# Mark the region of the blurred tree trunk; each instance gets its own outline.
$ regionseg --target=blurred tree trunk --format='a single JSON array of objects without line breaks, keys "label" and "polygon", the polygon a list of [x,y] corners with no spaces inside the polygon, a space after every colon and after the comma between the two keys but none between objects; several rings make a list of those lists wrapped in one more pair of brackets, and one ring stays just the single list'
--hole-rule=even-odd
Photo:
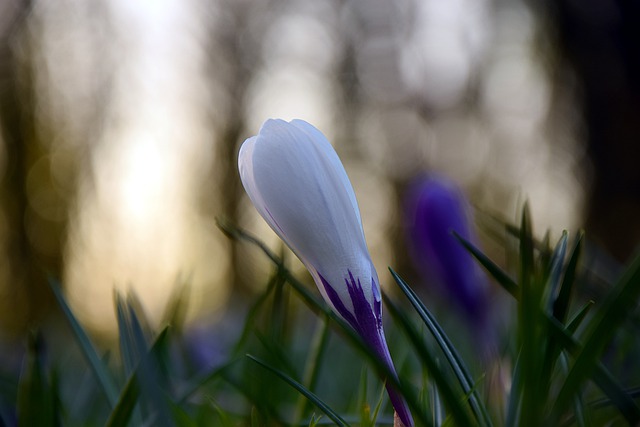
[{"label": "blurred tree trunk", "polygon": [[[220,182],[219,213],[223,219],[236,226],[240,225],[240,214],[239,209],[243,192],[237,165],[239,146],[245,136],[246,92],[257,66],[254,62],[259,56],[258,45],[250,43],[256,41],[241,38],[244,34],[238,33],[237,28],[245,28],[251,12],[247,5],[232,1],[223,3],[227,13],[233,17],[234,25],[226,25],[211,37],[217,38],[217,45],[223,52],[211,48],[215,56],[210,57],[210,62],[212,75],[217,75],[216,65],[219,57],[226,58],[230,70],[226,87],[229,101],[223,115],[226,119],[217,136],[216,154],[217,166],[215,181]],[[251,293],[251,285],[244,280],[247,276],[241,273],[246,267],[246,262],[242,259],[241,242],[229,239],[230,269],[230,281],[233,285],[232,290],[241,296]],[[252,46],[257,51],[250,51]]]},{"label": "blurred tree trunk", "polygon": [[[18,334],[33,323],[38,321],[48,311],[51,301],[43,265],[36,254],[28,233],[25,217],[29,209],[29,203],[27,189],[27,179],[31,167],[38,156],[35,113],[36,109],[34,75],[33,65],[28,47],[26,31],[30,6],[29,2],[16,3],[15,16],[11,17],[10,27],[2,35],[2,42],[0,46],[0,126],[4,142],[5,170],[0,185],[0,215],[4,216],[4,242],[6,253],[4,277],[5,283],[0,283],[2,295],[1,326],[6,332]],[[52,266],[55,270],[50,273],[59,273],[59,265]]]},{"label": "blurred tree trunk", "polygon": [[561,59],[572,68],[577,78],[581,105],[581,115],[585,124],[588,153],[593,167],[592,184],[588,201],[585,226],[588,234],[620,261],[625,261],[634,251],[640,241],[640,169],[638,163],[640,151],[640,3],[626,0],[579,2],[567,0],[545,1],[542,12],[548,16],[557,38],[554,42],[558,46]]}]

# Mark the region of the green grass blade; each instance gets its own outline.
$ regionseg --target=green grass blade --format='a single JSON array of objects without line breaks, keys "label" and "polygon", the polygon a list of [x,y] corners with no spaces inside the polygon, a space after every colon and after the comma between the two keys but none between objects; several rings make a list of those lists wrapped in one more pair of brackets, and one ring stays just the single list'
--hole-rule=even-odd
[{"label": "green grass blade", "polygon": [[[120,294],[116,291],[114,294],[117,323],[118,325],[120,349],[121,358],[123,363],[125,378],[131,377],[137,366],[141,356],[138,352],[134,340],[130,325],[130,321],[127,307]],[[124,414],[115,418],[113,422],[120,423],[124,415],[133,417],[133,423],[136,425],[142,425],[143,416],[142,418],[141,408],[134,409],[137,401],[138,383],[130,378],[125,387],[125,397],[132,400],[129,402],[122,402],[123,393],[121,392],[120,399],[113,411],[117,414]],[[130,393],[135,392],[135,398],[131,399]],[[130,408],[133,413],[131,414],[127,413]],[[136,390],[131,390],[134,384]],[[127,425],[125,424],[111,424],[114,425]]]},{"label": "green grass blade", "polygon": [[234,346],[232,353],[237,354],[240,352],[255,329],[255,322],[263,306],[267,301],[269,297],[278,284],[281,276],[279,272],[276,272],[269,280],[265,290],[255,302],[251,306],[247,312],[244,322],[244,326],[239,338]]},{"label": "green grass blade", "polygon": [[192,396],[207,383],[222,376],[226,371],[244,357],[237,356],[231,359],[224,364],[211,370],[211,371],[199,375],[195,378],[191,380],[186,384],[182,386],[180,392],[177,393],[177,397],[175,400],[179,403],[183,403]]},{"label": "green grass blade", "polygon": [[85,331],[76,318],[67,304],[58,284],[54,279],[49,279],[49,283],[56,299],[70,325],[72,330],[85,358],[96,377],[106,397],[111,408],[115,407],[118,397],[117,388],[108,369],[98,355],[94,345]]},{"label": "green grass blade", "polygon": [[287,317],[288,313],[286,309],[289,298],[289,287],[284,286],[286,282],[283,274],[278,270],[276,285],[271,306],[270,319],[268,320],[268,324],[270,331],[270,339],[275,342],[280,342],[284,340],[287,335],[289,324]]},{"label": "green grass blade", "polygon": [[139,359],[137,370],[137,378],[141,393],[141,407],[148,407],[146,420],[155,415],[155,420],[154,425],[171,427],[172,423],[172,414],[167,404],[168,400],[165,396],[164,390],[166,389],[166,378],[162,375],[158,362],[158,356],[153,354],[149,357],[145,357],[150,350],[138,316],[130,303],[127,307],[129,323],[128,328],[131,334],[131,345],[135,347],[136,353],[141,355]]},{"label": "green grass blade", "polygon": [[138,402],[139,395],[140,391],[136,375],[131,375],[122,391],[118,400],[105,425],[105,427],[117,427],[126,426],[129,422],[133,414],[134,409]]},{"label": "green grass blade", "polygon": [[520,356],[516,360],[513,372],[512,384],[511,385],[509,395],[505,425],[507,427],[515,427],[519,425],[519,421],[522,399],[522,395],[519,391],[521,387],[521,380],[522,376],[521,371]]},{"label": "green grass blade", "polygon": [[[320,374],[321,362],[326,351],[328,342],[329,332],[329,322],[325,316],[318,325],[311,343],[308,357],[305,366],[302,383],[310,390],[314,389]],[[297,404],[294,419],[297,425],[307,410],[308,401],[301,396]]]},{"label": "green grass blade", "polygon": [[371,418],[372,425],[375,426],[378,419],[378,416],[384,399],[385,393],[385,388],[383,385],[380,390],[379,396]]},{"label": "green grass blade", "polygon": [[443,401],[450,412],[451,418],[456,421],[456,425],[471,426],[476,425],[467,410],[463,402],[464,393],[456,392],[455,384],[445,375],[436,358],[428,349],[424,339],[407,317],[384,293],[383,297],[389,313],[397,322],[408,336],[410,340],[437,386],[442,396]]},{"label": "green grass blade", "polygon": [[609,398],[629,423],[631,425],[637,425],[640,420],[640,409],[637,404],[632,398],[620,385],[610,372],[602,367],[602,365],[597,365],[592,376],[593,380]]},{"label": "green grass blade", "polygon": [[[111,427],[126,426],[133,414],[134,409],[138,401],[140,393],[140,389],[137,377],[137,370],[140,366],[136,366],[133,370],[120,394],[117,402],[114,408],[111,412],[107,421],[104,427]],[[159,349],[165,345],[168,335],[169,327],[167,326],[159,333],[153,343],[151,348],[145,358],[151,357],[157,353]]]},{"label": "green grass blade", "polygon": [[[539,248],[538,265],[542,267],[541,270],[543,273],[543,278],[542,282],[545,282],[549,279],[554,262],[554,258],[556,246],[553,253],[550,248],[550,230],[547,230]],[[563,231],[563,237],[566,233],[566,231]],[[535,241],[534,246],[535,248]]]},{"label": "green grass blade", "polygon": [[508,292],[518,300],[520,293],[519,285],[503,270],[470,242],[465,239],[454,231],[453,232],[454,235],[461,243],[476,259],[480,264],[496,281],[500,285]]},{"label": "green grass blade", "polygon": [[558,295],[553,304],[553,316],[558,319],[561,323],[564,323],[568,310],[573,285],[576,281],[578,261],[582,252],[584,239],[584,233],[580,232],[576,237],[576,240],[567,265],[561,287]]},{"label": "green grass blade", "polygon": [[[561,356],[561,350],[562,348],[561,343],[550,339],[548,345],[544,363],[543,373],[543,377],[548,390],[550,383],[551,373],[558,357]],[[592,300],[583,306],[576,314],[568,324],[566,330],[569,334],[573,334],[586,316],[593,304]],[[552,331],[549,335],[550,338],[555,338]],[[556,321],[559,322],[555,317],[552,318]],[[547,323],[547,328],[550,327]]]},{"label": "green grass blade", "polygon": [[588,302],[584,304],[584,305],[568,323],[567,325],[567,329],[570,333],[574,333],[582,322],[594,304],[593,300]]},{"label": "green grass blade", "polygon": [[364,366],[361,371],[360,379],[360,389],[357,395],[357,400],[356,407],[359,411],[360,415],[360,425],[363,427],[370,427],[371,423],[370,418],[370,407],[368,406],[367,393],[368,387],[367,374],[367,370]]},{"label": "green grass blade", "polygon": [[168,324],[172,326],[172,330],[177,334],[180,334],[183,328],[187,314],[191,289],[189,285],[191,279],[190,275],[185,278],[181,276],[176,279],[176,284],[166,305],[162,317],[162,324]]},{"label": "green grass blade", "polygon": [[[206,409],[210,409],[212,413],[215,417],[207,416],[209,411],[202,412],[200,417],[196,417],[197,424],[202,426],[207,425],[211,425],[223,427],[235,427],[232,417],[227,411],[222,408],[212,396],[209,395],[204,397],[209,406],[210,407]],[[216,420],[214,424],[212,418]]]},{"label": "green grass blade", "polygon": [[477,420],[480,425],[492,425],[487,412],[474,386],[474,382],[468,369],[457,351],[444,331],[433,316],[411,288],[393,269],[389,269],[395,281],[407,297],[435,339],[437,343],[443,352],[448,363],[451,367],[462,388],[464,394],[469,394],[469,401]]},{"label": "green grass blade", "polygon": [[[640,256],[638,256],[627,270],[623,276],[607,296],[599,310],[594,315],[585,332],[582,348],[577,355],[565,382],[560,391],[554,407],[554,413],[558,414],[564,409],[585,379],[589,377],[596,366],[599,358],[606,344],[631,310],[635,309],[640,295]],[[640,410],[634,401],[634,406],[625,409],[623,414],[628,421],[634,425],[640,422]]]},{"label": "green grass blade", "polygon": [[172,426],[187,427],[198,427],[199,425],[193,418],[190,414],[186,412],[183,408],[178,405],[170,400],[168,400],[167,403],[169,409],[172,416],[173,423]]},{"label": "green grass blade", "polygon": [[[125,389],[125,393],[121,393],[118,410],[113,417],[114,422],[120,422],[124,416],[130,416],[129,410],[134,411],[134,422],[139,425],[144,420],[154,419],[155,425],[170,425],[171,413],[167,408],[167,401],[164,397],[162,390],[166,388],[165,381],[159,366],[159,362],[165,349],[164,340],[168,330],[166,327],[150,349],[139,318],[133,305],[140,307],[138,300],[131,300],[125,303],[119,294],[116,294],[116,307],[122,352],[127,374],[130,379]],[[135,402],[140,399],[139,411],[135,409]],[[123,403],[122,398],[132,399]],[[136,393],[133,399],[131,393]],[[131,379],[135,372],[135,379]]]},{"label": "green grass blade", "polygon": [[255,407],[253,407],[250,416],[250,426],[253,427],[261,427],[265,423],[260,420],[260,416],[258,411],[257,411]]},{"label": "green grass blade", "polygon": [[522,395],[520,425],[524,427],[529,426],[536,426],[540,424],[541,409],[544,404],[544,396],[541,378],[544,346],[543,348],[542,326],[539,321],[538,312],[541,308],[543,288],[542,283],[537,280],[542,278],[536,273],[534,261],[534,247],[529,207],[528,203],[524,204],[522,215],[520,233],[520,246],[519,250],[520,260],[519,283],[521,291],[521,297],[518,302],[518,340],[520,348],[521,377],[521,386],[520,391]]},{"label": "green grass blade", "polygon": [[[636,404],[624,391],[607,370],[599,362],[596,366],[592,379],[624,415],[627,419],[635,420],[638,415],[638,409]],[[462,243],[476,258],[495,279],[513,296],[517,299],[519,298],[519,287],[514,281],[495,264],[470,243],[459,236],[456,236]],[[575,354],[581,349],[580,345],[574,340],[561,324],[555,323],[545,315],[547,322],[552,323],[550,330],[553,334],[555,338],[559,340],[564,348]],[[589,308],[587,304],[578,314],[574,320],[581,321]],[[577,261],[578,258],[575,250],[572,254]],[[577,326],[577,323],[571,326]],[[516,386],[515,382],[512,387]]]},{"label": "green grass blade", "polygon": [[441,400],[439,391],[436,385],[432,382],[428,383],[430,400],[433,416],[433,426],[441,426],[444,422],[444,416],[445,412],[442,406],[442,402]]},{"label": "green grass blade", "polygon": [[[519,238],[521,234],[521,228],[513,224],[506,220],[498,214],[490,213],[477,209],[475,212],[480,225],[493,238],[501,244],[505,246],[507,242],[505,232],[506,230],[506,235]],[[541,252],[548,251],[548,246],[545,246],[545,241],[539,241],[534,238],[533,241],[534,247]]]},{"label": "green grass blade", "polygon": [[286,374],[277,369],[272,367],[268,364],[260,359],[247,353],[247,357],[270,371],[306,397],[312,403],[328,416],[337,425],[343,427],[347,427],[348,425],[345,420],[313,393],[301,384]]},{"label": "green grass blade", "polygon": [[27,361],[20,376],[16,409],[19,426],[54,426],[58,424],[55,418],[55,396],[51,385],[48,379],[43,359],[43,344],[41,336],[36,333],[29,334]]},{"label": "green grass blade", "polygon": [[555,304],[560,287],[560,280],[562,276],[562,270],[567,248],[568,232],[564,231],[549,260],[549,272],[547,280],[546,279],[548,292],[547,301],[547,311],[552,313],[554,302]]},{"label": "green grass blade", "polygon": [[[624,417],[629,421],[631,425],[635,425],[640,418],[640,408],[634,401],[625,391],[607,369],[601,363],[596,362],[591,378],[593,381],[613,403]],[[557,341],[572,355],[576,357],[584,353],[584,348],[573,338],[568,330],[554,318],[547,316],[547,321],[549,325],[549,330],[554,336]],[[558,416],[561,408],[555,405],[551,412]],[[573,399],[573,394],[568,397]]]},{"label": "green grass blade", "polygon": [[255,335],[262,346],[266,350],[270,360],[278,364],[282,369],[287,371],[289,375],[295,375],[297,371],[294,363],[291,359],[290,355],[284,347],[280,345],[278,341],[271,340],[259,331],[255,331]]},{"label": "green grass blade", "polygon": [[134,370],[138,362],[140,355],[136,353],[136,349],[132,342],[132,335],[129,327],[128,326],[129,323],[126,306],[120,294],[116,292],[114,297],[115,301],[116,315],[118,327],[121,359],[124,367],[125,377],[129,377]]},{"label": "green grass blade", "polygon": [[[573,398],[573,403],[575,418],[576,423],[578,427],[587,427],[587,415],[581,393],[576,393]],[[560,360],[562,368],[565,374],[569,371],[569,364],[567,356],[564,352],[560,356]]]},{"label": "green grass blade", "polygon": [[[602,398],[594,400],[588,403],[588,405],[594,408],[603,408],[609,406],[614,405],[614,403],[611,399],[607,398]],[[636,387],[629,388],[623,391],[629,396],[634,399],[640,398],[640,386]]]},{"label": "green grass blade", "polygon": [[[480,219],[479,223],[491,237],[495,239],[500,245],[507,246],[507,240],[503,234],[497,230],[505,230],[509,236],[519,237],[521,232],[519,227],[509,223],[498,215],[487,213],[476,209],[476,219]],[[609,278],[613,272],[619,270],[618,266],[613,262],[612,270],[605,274],[598,268],[594,269],[587,265],[583,267],[589,274],[592,279],[600,285],[605,285],[611,282]],[[534,238],[533,242],[535,248],[541,251],[545,251],[544,243],[538,241]],[[598,258],[607,258],[610,256],[601,251],[597,251]],[[608,259],[606,264],[610,264],[612,259]],[[580,234],[584,234],[581,230]],[[598,248],[591,248],[592,250]]]},{"label": "green grass blade", "polygon": [[[222,378],[226,383],[241,393],[252,407],[252,414],[264,416],[264,421],[259,424],[261,427],[267,425],[266,419],[271,420],[271,425],[278,426],[282,426],[290,424],[289,422],[284,420],[281,415],[274,406],[274,402],[268,402],[265,396],[245,381],[236,377],[229,370],[225,370],[222,374]],[[245,422],[240,425],[245,425],[248,420],[246,413],[243,417]],[[244,355],[241,360],[247,360],[246,355]]]},{"label": "green grass blade", "polygon": [[[562,236],[555,248],[549,262],[549,273],[546,279],[547,286],[545,287],[546,297],[542,297],[545,302],[545,311],[551,315],[553,312],[553,307],[557,299],[560,288],[563,266],[567,248],[568,234],[565,230]],[[542,363],[541,378],[541,389],[547,395],[551,384],[551,378],[557,359],[560,354],[560,347],[551,339],[547,339],[551,336],[545,333],[543,337],[548,337],[545,342],[546,346]]]},{"label": "green grass blade", "polygon": [[280,267],[284,267],[282,260],[276,255],[262,242],[260,240],[241,229],[220,218],[216,218],[216,224],[229,238],[237,240],[243,240],[251,243],[260,248],[263,253],[275,264]]}]

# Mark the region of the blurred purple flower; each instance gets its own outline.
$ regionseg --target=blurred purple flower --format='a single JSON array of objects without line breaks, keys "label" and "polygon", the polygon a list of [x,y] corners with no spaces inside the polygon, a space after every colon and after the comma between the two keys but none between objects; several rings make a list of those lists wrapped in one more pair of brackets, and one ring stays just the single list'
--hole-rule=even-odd
[{"label": "blurred purple flower", "polygon": [[196,325],[185,331],[183,338],[183,345],[189,359],[191,366],[198,372],[210,370],[214,367],[221,365],[228,355],[228,349],[231,344],[220,344],[224,339],[220,332],[215,330],[211,325],[204,324],[202,325]]},{"label": "blurred purple flower", "polygon": [[429,283],[434,282],[437,289],[456,304],[468,319],[484,328],[488,315],[488,298],[486,277],[480,267],[472,256],[453,235],[454,231],[466,240],[475,243],[476,239],[471,216],[471,210],[466,198],[461,189],[452,180],[439,176],[418,177],[409,187],[406,200],[406,215],[408,244],[411,256],[418,271],[426,278]]},{"label": "blurred purple flower", "polygon": [[[324,299],[362,338],[395,375],[395,371],[385,339],[382,322],[382,308],[378,277],[367,248],[355,194],[342,164],[332,146],[320,131],[305,121],[266,120],[258,135],[247,139],[241,147],[238,160],[241,179],[245,189],[257,210],[270,226],[293,251],[308,269]],[[387,382],[389,397],[401,421],[408,427],[414,424],[404,398]]]}]

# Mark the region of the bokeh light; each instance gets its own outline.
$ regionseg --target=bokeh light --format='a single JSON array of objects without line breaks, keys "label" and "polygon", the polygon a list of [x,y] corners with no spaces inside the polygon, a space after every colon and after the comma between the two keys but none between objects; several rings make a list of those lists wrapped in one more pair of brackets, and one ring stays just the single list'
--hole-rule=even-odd
[{"label": "bokeh light", "polygon": [[[25,211],[17,212],[6,202],[0,212],[0,247],[3,252],[0,288],[8,303],[31,304],[13,283],[23,269],[42,264],[62,281],[72,305],[89,328],[106,336],[114,333],[113,290],[136,293],[153,322],[161,322],[163,310],[181,279],[189,283],[189,321],[222,313],[232,297],[260,290],[273,266],[256,250],[228,239],[215,226],[216,216],[250,230],[279,253],[283,246],[249,204],[237,178],[236,155],[241,141],[257,132],[265,118],[302,118],[314,124],[330,138],[351,176],[360,204],[368,243],[379,271],[401,259],[401,196],[408,181],[423,172],[436,171],[459,181],[478,208],[512,219],[521,200],[530,200],[536,229],[556,233],[582,225],[589,177],[575,95],[566,89],[561,95],[540,45],[541,20],[525,3],[459,0],[444,3],[433,0],[318,2],[301,0],[260,2],[255,0],[102,2],[56,0],[33,3],[33,9],[0,21],[0,34],[10,42],[9,68],[28,71],[14,93],[24,95],[23,114],[31,129],[23,133],[24,155],[16,160],[17,140],[7,140],[15,124],[4,121],[0,152],[3,200],[10,202],[18,190],[11,186],[17,160],[24,170]],[[26,264],[14,250],[17,223],[23,224],[28,248],[37,254]],[[294,271],[307,278],[301,264],[289,255]]]}]

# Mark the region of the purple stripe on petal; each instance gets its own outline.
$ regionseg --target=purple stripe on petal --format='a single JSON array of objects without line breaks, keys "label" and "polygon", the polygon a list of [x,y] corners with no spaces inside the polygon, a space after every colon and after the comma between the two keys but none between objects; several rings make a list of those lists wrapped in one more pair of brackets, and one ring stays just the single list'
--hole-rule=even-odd
[{"label": "purple stripe on petal", "polygon": [[[393,371],[393,366],[383,336],[381,316],[381,307],[379,301],[375,304],[379,306],[376,314],[367,300],[359,279],[354,278],[352,273],[348,271],[349,277],[345,279],[347,287],[354,309],[353,313],[348,310],[333,287],[326,280],[322,275],[318,274],[329,298],[336,310],[353,328],[363,339],[389,366]],[[378,288],[374,280],[372,283],[374,289]]]},{"label": "purple stripe on petal", "polygon": [[[376,282],[372,277],[372,290],[374,297],[374,306],[372,307],[366,297],[359,278],[355,278],[350,270],[345,281],[354,309],[353,313],[348,310],[333,287],[319,274],[320,279],[331,302],[342,317],[351,325],[389,370],[397,380],[397,375],[385,340],[382,325],[382,311],[380,291]],[[413,420],[405,400],[391,384],[387,383],[386,388],[393,407],[402,421],[407,426],[413,426]]]},{"label": "purple stripe on petal", "polygon": [[382,306],[380,290],[377,283],[372,277],[372,290],[374,298],[374,313],[377,319],[379,328],[382,329]]},{"label": "purple stripe on petal", "polygon": [[[397,379],[397,375],[385,340],[382,325],[382,310],[380,292],[377,284],[372,277],[372,290],[374,297],[374,307],[371,306],[366,298],[359,278],[356,280],[350,270],[349,272],[349,278],[345,280],[347,284],[348,290],[354,306],[354,310],[358,325],[356,329],[364,340],[384,363],[395,378]],[[398,392],[390,383],[386,383],[386,388],[393,407],[402,421],[407,426],[413,426],[413,420],[404,398]]]},{"label": "purple stripe on petal", "polygon": [[359,332],[356,320],[352,313],[344,306],[344,304],[335,290],[326,280],[322,275],[317,273],[321,280],[324,288],[331,302],[340,316],[342,316],[355,330]]},{"label": "purple stripe on petal", "polygon": [[[382,329],[381,316],[381,311],[376,314],[366,297],[359,278],[355,279],[352,273],[349,271],[349,277],[345,279],[348,291],[353,304],[357,324],[356,329],[366,342],[374,347],[379,354],[380,352],[381,340],[380,333]],[[376,288],[375,282],[372,282]]]}]

